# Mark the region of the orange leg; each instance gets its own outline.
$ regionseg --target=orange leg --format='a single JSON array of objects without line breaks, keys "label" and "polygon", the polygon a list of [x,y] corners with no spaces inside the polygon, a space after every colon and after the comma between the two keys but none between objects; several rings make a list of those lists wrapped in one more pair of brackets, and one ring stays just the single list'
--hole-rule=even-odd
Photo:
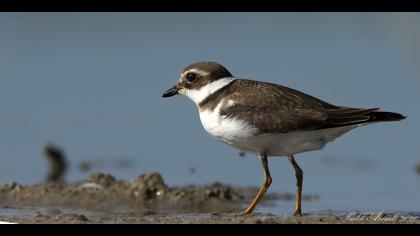
[{"label": "orange leg", "polygon": [[248,208],[240,215],[243,216],[248,216],[252,214],[257,205],[261,200],[269,188],[272,182],[272,179],[269,171],[267,154],[263,152],[260,156],[260,160],[261,160],[265,176],[265,178],[264,182],[261,187],[260,190],[255,198]]},{"label": "orange leg", "polygon": [[295,170],[297,182],[296,204],[296,209],[294,215],[294,216],[299,217],[303,216],[302,215],[301,204],[302,197],[303,179],[303,172],[302,170],[296,162],[293,156],[293,155],[288,157],[292,165]]}]

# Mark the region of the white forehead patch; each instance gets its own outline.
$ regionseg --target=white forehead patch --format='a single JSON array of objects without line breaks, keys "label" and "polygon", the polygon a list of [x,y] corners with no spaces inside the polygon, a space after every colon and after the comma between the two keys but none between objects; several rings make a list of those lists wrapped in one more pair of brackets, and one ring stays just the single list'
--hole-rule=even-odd
[{"label": "white forehead patch", "polygon": [[187,74],[189,73],[193,73],[197,74],[201,76],[205,76],[209,75],[209,72],[204,71],[196,69],[191,69],[189,70],[188,70],[184,72],[181,74],[181,78]]}]

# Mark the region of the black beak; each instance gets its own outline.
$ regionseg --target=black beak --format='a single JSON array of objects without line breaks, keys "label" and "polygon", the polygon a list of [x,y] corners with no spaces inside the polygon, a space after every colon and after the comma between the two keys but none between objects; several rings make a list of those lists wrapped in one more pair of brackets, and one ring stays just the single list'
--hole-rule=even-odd
[{"label": "black beak", "polygon": [[163,93],[162,97],[170,97],[178,94],[178,89],[176,85],[174,86]]}]

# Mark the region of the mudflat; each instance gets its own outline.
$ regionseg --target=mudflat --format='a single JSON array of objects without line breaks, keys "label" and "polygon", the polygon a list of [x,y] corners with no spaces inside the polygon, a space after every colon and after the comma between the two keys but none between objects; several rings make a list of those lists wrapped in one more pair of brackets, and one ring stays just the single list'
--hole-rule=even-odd
[{"label": "mudflat", "polygon": [[[397,214],[383,213],[367,216],[359,214],[346,215],[337,212],[309,213],[300,218],[289,216],[279,216],[268,214],[257,214],[247,217],[236,216],[238,212],[246,206],[258,191],[258,187],[240,187],[217,183],[201,186],[193,185],[169,187],[159,173],[144,174],[136,177],[130,181],[121,181],[108,174],[94,173],[86,180],[75,183],[68,183],[62,182],[38,184],[29,186],[23,186],[16,183],[12,183],[0,186],[0,221],[19,223],[58,223],[71,224],[75,223],[90,224],[100,223],[143,224],[250,224],[266,223],[271,224],[284,224],[291,223],[295,224],[354,223],[420,223],[420,218],[414,214]],[[270,193],[264,199],[262,205],[268,206],[276,201],[294,201],[294,195]],[[315,201],[320,197],[312,195],[304,195],[303,201]]]}]

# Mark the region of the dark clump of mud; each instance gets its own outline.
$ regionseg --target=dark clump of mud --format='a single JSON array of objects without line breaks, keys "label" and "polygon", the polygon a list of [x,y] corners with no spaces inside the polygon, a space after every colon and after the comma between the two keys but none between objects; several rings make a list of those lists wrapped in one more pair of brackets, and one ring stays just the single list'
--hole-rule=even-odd
[{"label": "dark clump of mud", "polygon": [[47,182],[54,182],[63,181],[67,170],[67,165],[65,155],[63,150],[57,146],[52,144],[48,144],[43,148],[43,152],[49,161],[50,169],[46,179]]}]

